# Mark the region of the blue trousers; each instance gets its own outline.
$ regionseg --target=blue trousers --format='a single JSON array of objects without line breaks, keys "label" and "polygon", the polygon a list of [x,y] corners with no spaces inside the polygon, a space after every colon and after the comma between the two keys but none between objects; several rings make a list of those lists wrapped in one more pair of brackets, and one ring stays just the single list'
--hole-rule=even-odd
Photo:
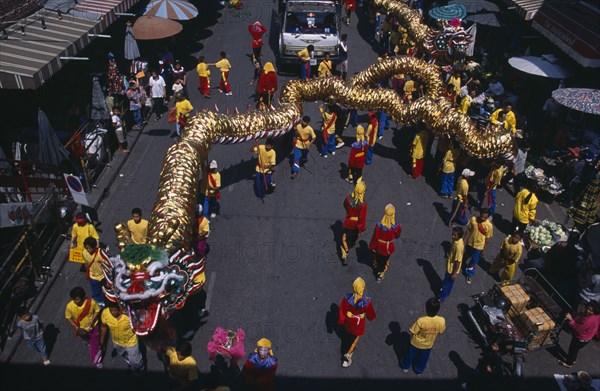
[{"label": "blue trousers", "polygon": [[203,198],[203,214],[207,219],[209,216],[211,211],[214,211],[214,213],[219,214],[220,212],[220,204],[216,197],[213,197],[204,195]]},{"label": "blue trousers", "polygon": [[480,259],[483,250],[479,250],[472,247],[468,245],[467,248],[467,256],[470,257],[470,261],[466,268],[465,269],[465,275],[469,277],[473,277],[476,273],[476,269]]},{"label": "blue trousers", "polygon": [[296,173],[300,170],[300,166],[301,160],[305,160],[307,157],[309,149],[302,149],[295,147],[293,149],[293,157],[292,172]]},{"label": "blue trousers", "polygon": [[131,110],[135,124],[136,125],[141,125],[143,121],[141,110],[142,109],[139,109],[135,110]]},{"label": "blue trousers", "polygon": [[26,340],[28,347],[38,352],[44,361],[48,359],[48,355],[44,339],[45,338],[41,337],[43,338]]},{"label": "blue trousers", "polygon": [[[496,189],[491,189],[488,193],[487,200],[488,204],[488,208],[490,215],[494,215],[495,214],[496,202]],[[485,188],[478,190],[478,207],[482,207],[485,201],[483,198],[484,198],[485,192]]]},{"label": "blue trousers", "polygon": [[99,306],[104,307],[105,305],[105,298],[104,294],[102,290],[102,282],[89,278],[88,281],[90,282],[91,292],[92,298],[97,302]]},{"label": "blue trousers", "polygon": [[385,112],[381,111],[379,114],[378,119],[378,137],[382,137],[384,134],[384,130],[389,128],[390,126],[389,120],[387,115]]},{"label": "blue trousers", "polygon": [[328,134],[327,142],[325,144],[325,139],[322,146],[322,154],[323,156],[327,156],[329,152],[335,152],[336,148],[335,141],[335,134]]},{"label": "blue trousers", "polygon": [[402,360],[400,365],[402,369],[408,369],[412,366],[415,373],[419,374],[423,373],[426,368],[429,357],[432,349],[421,349],[417,348],[410,344],[408,351]]},{"label": "blue trousers", "polygon": [[272,180],[272,174],[264,174],[256,171],[255,180],[255,191],[257,196],[262,199],[265,195],[266,191],[272,191],[275,186]]},{"label": "blue trousers", "polygon": [[310,78],[310,70],[311,72],[310,66],[310,62],[308,61],[304,62],[303,61],[300,65],[300,70],[301,80],[306,80],[304,79]]},{"label": "blue trousers", "polygon": [[451,279],[451,274],[446,271],[445,277],[443,281],[442,280],[442,285],[440,291],[438,295],[439,300],[445,300],[449,295],[450,294],[454,284],[455,280]]},{"label": "blue trousers", "polygon": [[365,164],[369,165],[372,163],[373,155],[373,146],[369,146],[369,148],[368,148],[365,160]]},{"label": "blue trousers", "polygon": [[450,173],[442,173],[441,180],[441,194],[446,196],[450,196],[451,195],[453,191],[454,177],[455,176],[454,172]]},{"label": "blue trousers", "polygon": [[358,125],[358,120],[359,118],[357,110],[352,109],[350,112],[349,124],[354,127],[357,127]]}]

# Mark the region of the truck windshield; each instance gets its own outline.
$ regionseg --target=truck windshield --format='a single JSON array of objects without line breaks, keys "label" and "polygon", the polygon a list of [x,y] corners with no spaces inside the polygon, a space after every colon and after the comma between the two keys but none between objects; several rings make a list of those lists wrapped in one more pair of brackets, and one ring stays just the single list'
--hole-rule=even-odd
[{"label": "truck windshield", "polygon": [[285,33],[314,34],[336,34],[337,30],[335,20],[336,13],[331,12],[287,12],[286,17]]}]

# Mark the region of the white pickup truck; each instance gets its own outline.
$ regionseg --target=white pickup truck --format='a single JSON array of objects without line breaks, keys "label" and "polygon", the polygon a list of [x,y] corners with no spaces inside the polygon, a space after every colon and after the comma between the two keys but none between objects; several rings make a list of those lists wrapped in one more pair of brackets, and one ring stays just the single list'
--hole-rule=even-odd
[{"label": "white pickup truck", "polygon": [[309,45],[314,45],[314,50],[311,65],[317,65],[318,58],[323,58],[326,53],[330,54],[332,60],[337,60],[339,53],[339,46],[341,34],[341,17],[339,4],[335,1],[325,0],[288,0],[281,4],[280,21],[279,50],[278,63],[282,65],[300,63],[297,52],[305,48]]}]

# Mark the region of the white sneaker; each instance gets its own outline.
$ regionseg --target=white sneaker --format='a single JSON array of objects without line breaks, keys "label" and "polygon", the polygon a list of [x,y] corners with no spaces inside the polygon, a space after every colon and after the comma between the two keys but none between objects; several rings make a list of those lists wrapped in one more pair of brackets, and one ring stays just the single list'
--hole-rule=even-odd
[{"label": "white sneaker", "polygon": [[404,373],[408,373],[409,371],[409,369],[402,369]]},{"label": "white sneaker", "polygon": [[321,157],[326,158],[329,156],[327,155],[321,155]]},{"label": "white sneaker", "polygon": [[334,151],[330,153],[333,154],[331,155],[335,156],[335,151]]},{"label": "white sneaker", "polygon": [[345,146],[345,143],[342,141],[341,141],[336,145],[336,149],[337,149],[341,148]]},{"label": "white sneaker", "polygon": [[98,363],[94,366],[99,369],[103,369],[103,363]]},{"label": "white sneaker", "polygon": [[229,92],[224,95],[228,96],[232,96],[234,94],[231,92]]},{"label": "white sneaker", "polygon": [[211,219],[216,217],[216,213],[211,213],[210,215]]},{"label": "white sneaker", "polygon": [[43,359],[43,365],[45,366],[49,366],[51,363],[49,359],[45,359],[44,361]]},{"label": "white sneaker", "polygon": [[378,140],[380,140],[384,137],[382,136],[380,136],[379,135]]},{"label": "white sneaker", "polygon": [[352,364],[352,360],[350,359],[346,360],[345,359],[342,363],[342,367],[344,368],[348,368]]}]

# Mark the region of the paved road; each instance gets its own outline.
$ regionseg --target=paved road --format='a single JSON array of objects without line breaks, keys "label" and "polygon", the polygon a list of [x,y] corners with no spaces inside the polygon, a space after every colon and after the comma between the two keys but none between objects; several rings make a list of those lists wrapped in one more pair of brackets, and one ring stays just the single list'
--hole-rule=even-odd
[{"label": "paved road", "polygon": [[[249,151],[251,144],[214,147],[209,158],[218,160],[223,179],[222,214],[213,221],[207,272],[207,303],[210,314],[198,328],[192,342],[201,372],[210,370],[205,348],[215,327],[242,328],[247,332],[246,350],[250,351],[255,341],[264,336],[271,339],[280,364],[278,372],[280,389],[393,389],[403,384],[408,389],[455,389],[476,364],[481,352],[466,331],[461,314],[472,302],[470,295],[489,289],[494,280],[480,269],[471,286],[459,279],[440,313],[447,319],[447,331],[436,343],[426,372],[420,376],[402,373],[397,363],[406,341],[406,333],[413,321],[424,313],[424,303],[436,290],[444,271],[444,242],[450,240],[450,229],[444,224],[450,203],[437,197],[438,180],[411,180],[405,170],[408,148],[408,135],[393,127],[376,146],[374,162],[365,171],[369,209],[367,231],[350,255],[348,267],[340,266],[334,240],[340,236],[343,199],[353,188],[340,178],[341,167],[348,161],[348,147],[325,160],[312,148],[306,165],[296,180],[289,179],[288,145],[278,141],[277,191],[262,202],[252,194],[254,162]],[[104,371],[91,370],[84,345],[72,338],[63,311],[71,286],[88,286],[76,264],[66,264],[40,311],[38,315],[58,332],[52,354],[52,368],[39,368],[36,356],[22,345],[7,366],[0,367],[9,380],[9,389],[25,389],[51,381],[63,388],[98,389],[117,384],[129,384],[136,389],[166,389],[161,361],[148,352],[148,374],[143,380],[129,377],[121,360],[107,355]],[[242,112],[252,101],[253,86],[248,85],[252,75],[247,24],[259,19],[273,31],[271,20],[272,1],[245,1],[245,11],[222,10],[218,24],[211,28],[212,34],[203,34],[201,54],[211,63],[222,49],[231,53],[233,96],[227,97],[214,90],[212,100],[205,100],[198,94],[196,72],[189,72],[189,90],[194,108],[213,108],[216,103],[222,112],[237,106]],[[162,159],[167,148],[174,143],[173,126],[164,120],[149,124],[99,211],[103,239],[116,249],[112,226],[129,218],[130,208],[141,207],[146,214],[152,210]],[[339,301],[358,275],[367,280],[366,294],[372,296],[377,316],[361,339],[349,370],[340,367],[340,341],[334,327]],[[367,244],[373,228],[382,216],[384,206],[391,201],[396,207],[396,220],[404,228],[385,280],[378,285],[372,276]],[[551,374],[564,372],[550,353],[542,351],[528,355],[526,372],[531,382],[519,384],[529,389],[552,389]],[[351,27],[344,30],[349,34],[350,75],[374,62],[377,55],[356,29],[356,17]],[[487,255],[494,257],[507,228],[514,200],[503,190],[498,195],[498,213],[494,220],[496,231]],[[576,367],[599,375],[597,344],[583,350]],[[539,217],[562,221],[564,213],[555,205],[539,204]],[[318,119],[318,105],[310,102],[304,106],[305,114]],[[265,60],[274,60],[272,49],[267,46],[263,49]],[[346,141],[352,140],[354,129],[345,131]],[[78,386],[74,379],[85,381],[86,386]],[[569,338],[565,334],[561,345],[566,346]],[[213,72],[213,88],[218,84]],[[280,86],[288,78],[280,77]]]}]

